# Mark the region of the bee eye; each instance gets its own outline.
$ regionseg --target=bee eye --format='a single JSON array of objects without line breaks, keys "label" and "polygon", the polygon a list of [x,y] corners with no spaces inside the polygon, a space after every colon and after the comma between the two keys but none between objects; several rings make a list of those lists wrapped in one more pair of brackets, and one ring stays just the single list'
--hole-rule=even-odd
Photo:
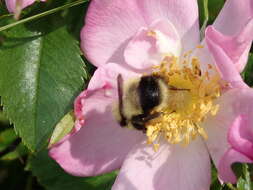
[{"label": "bee eye", "polygon": [[153,76],[145,76],[141,78],[138,88],[138,93],[140,101],[140,104],[145,114],[146,113],[148,112],[160,103],[160,91],[158,82],[158,78],[157,78]]}]

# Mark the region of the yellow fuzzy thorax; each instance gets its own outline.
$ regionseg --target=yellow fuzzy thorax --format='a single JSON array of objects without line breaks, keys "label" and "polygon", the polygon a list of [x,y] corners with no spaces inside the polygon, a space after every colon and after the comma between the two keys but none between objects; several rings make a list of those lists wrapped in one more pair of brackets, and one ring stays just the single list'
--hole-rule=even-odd
[{"label": "yellow fuzzy thorax", "polygon": [[209,138],[201,124],[208,115],[216,115],[220,106],[214,103],[215,99],[220,96],[221,89],[220,82],[221,81],[219,75],[211,65],[209,65],[207,70],[203,73],[200,68],[200,60],[196,57],[190,57],[188,53],[183,56],[183,60],[179,61],[178,58],[168,54],[163,60],[160,65],[154,67],[153,75],[162,77],[166,82],[167,84],[176,89],[169,90],[169,97],[168,106],[159,110],[155,109],[154,112],[158,112],[162,113],[159,117],[150,121],[146,124],[147,130],[146,134],[148,139],[148,144],[153,144],[156,150],[159,146],[159,139],[163,136],[169,143],[174,144],[180,143],[183,145],[187,145],[199,135],[205,139]]}]

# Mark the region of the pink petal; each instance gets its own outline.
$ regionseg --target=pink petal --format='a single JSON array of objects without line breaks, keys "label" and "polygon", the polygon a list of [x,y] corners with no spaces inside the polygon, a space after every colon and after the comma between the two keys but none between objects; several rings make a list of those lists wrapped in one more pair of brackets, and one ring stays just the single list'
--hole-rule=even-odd
[{"label": "pink petal", "polygon": [[138,69],[146,69],[156,64],[156,57],[152,58],[152,55],[156,53],[157,49],[156,48],[156,41],[157,40],[152,37],[147,35],[148,31],[149,30],[145,28],[141,28],[141,30],[133,38],[128,44],[124,52],[125,61],[130,65]]},{"label": "pink petal", "polygon": [[243,81],[240,75],[231,59],[229,58],[220,45],[220,44],[215,41],[217,39],[212,37],[212,29],[213,28],[209,27],[206,29],[206,33],[205,40],[208,47],[209,51],[213,58],[217,69],[221,76],[223,80],[229,83],[231,87],[238,88],[246,88],[248,87]]},{"label": "pink petal", "polygon": [[77,132],[64,139],[64,140],[51,148],[49,153],[52,158],[56,160],[65,171],[73,175],[80,176],[90,176],[102,174],[119,168],[122,164],[126,156],[133,146],[142,140],[145,136],[141,132],[120,127],[115,121],[111,111],[111,107],[112,103],[115,99],[115,97],[105,96],[105,89],[98,89],[87,93],[89,94],[83,99],[84,109],[85,125]]},{"label": "pink petal", "polygon": [[[14,13],[16,9],[16,3],[19,1],[21,1],[19,2],[23,4],[21,6],[22,8],[23,9],[28,6],[34,3],[36,0],[5,0],[7,8],[9,12]],[[43,1],[47,1],[45,0],[40,0]]]},{"label": "pink petal", "polygon": [[113,63],[109,63],[99,67],[95,72],[89,83],[88,88],[90,90],[92,90],[103,87],[105,85],[110,85],[115,88],[117,88],[117,77],[120,73],[121,74],[124,80],[131,78],[140,76],[143,73],[138,73],[132,70],[126,66],[122,66],[119,64]]},{"label": "pink petal", "polygon": [[208,139],[206,141],[207,146],[212,159],[216,167],[218,167],[218,164],[221,159],[225,153],[230,147],[230,146],[227,140],[227,135],[229,127],[231,124],[230,120],[232,116],[230,118],[231,111],[228,107],[226,108],[227,104],[225,102],[224,104],[220,103],[220,109],[219,114],[214,117],[211,116],[207,118],[203,124],[205,130],[208,135]]},{"label": "pink petal", "polygon": [[136,0],[96,0],[92,0],[87,13],[85,22],[85,26],[81,32],[81,47],[83,51],[86,55],[89,60],[96,66],[100,66],[105,63],[110,62],[114,62],[122,64],[124,60],[123,57],[123,51],[126,44],[133,35],[138,31],[141,26],[146,26],[146,22],[145,22],[141,12],[137,5]]},{"label": "pink petal", "polygon": [[148,145],[144,142],[133,149],[126,158],[114,185],[112,189],[115,190],[132,190],[136,189],[141,190],[208,190],[210,183],[210,159],[206,147],[201,139],[197,139],[185,147],[178,145],[169,145],[166,141],[162,144],[157,152],[154,152],[153,146]]},{"label": "pink petal", "polygon": [[119,168],[128,153],[135,144],[143,140],[144,136],[142,132],[120,127],[117,122],[116,122],[112,113],[112,106],[117,100],[117,90],[115,82],[118,74],[122,74],[124,79],[139,75],[131,71],[116,64],[110,63],[97,69],[92,78],[87,89],[78,96],[75,102],[75,107],[76,123],[74,131],[57,144],[50,149],[50,156],[58,162],[64,170],[74,175],[81,176],[90,176],[108,172]]},{"label": "pink petal", "polygon": [[137,77],[141,74],[131,71],[130,69],[123,67],[118,64],[112,63],[108,63],[98,68],[93,75],[89,83],[87,90],[84,91],[76,98],[74,106],[75,115],[77,120],[76,123],[75,128],[76,132],[83,124],[84,126],[84,121],[86,109],[84,105],[86,99],[89,92],[99,89],[104,89],[105,95],[105,96],[110,95],[118,96],[114,94],[117,92],[117,77],[120,73],[124,80],[126,80],[129,78]]},{"label": "pink petal", "polygon": [[143,1],[135,0],[93,0],[90,5],[85,22],[85,26],[82,30],[81,35],[81,47],[87,57],[94,65],[99,66],[108,62],[114,62],[122,64],[124,63],[123,52],[127,43],[131,38],[131,37],[137,33],[141,27],[147,27],[157,20],[162,19],[167,19],[172,22],[172,23],[180,33],[180,37],[184,40],[186,49],[192,48],[192,47],[199,43],[198,10],[197,3],[195,0],[141,0]]},{"label": "pink petal", "polygon": [[[221,11],[214,24],[215,29],[222,33],[223,35],[232,36],[236,36],[240,34],[244,29],[245,27],[253,17],[253,1],[251,0],[245,0],[241,1],[235,0],[228,0]],[[238,55],[238,59],[235,63],[238,70],[242,71],[247,62],[246,63],[251,42],[252,42],[252,38],[251,39],[247,41],[246,36],[241,36],[240,39],[244,41],[244,46],[243,50],[240,55],[239,53]],[[252,36],[252,32],[251,35]]]},{"label": "pink petal", "polygon": [[224,155],[221,160],[218,167],[218,171],[220,179],[225,182],[236,183],[237,181],[237,179],[231,167],[232,164],[236,162],[251,163],[253,162],[253,161],[249,159],[249,158],[237,151],[233,149],[229,149]]},{"label": "pink petal", "polygon": [[[148,28],[141,28],[128,44],[124,52],[124,56],[127,64],[131,65],[133,68],[140,69],[147,69],[152,67],[152,66],[160,64],[165,54],[171,53],[176,56],[179,56],[181,52],[181,39],[173,25],[169,21],[164,19],[165,20],[160,20],[156,21]],[[153,35],[148,33],[153,32]]]},{"label": "pink petal", "polygon": [[[234,127],[235,123],[237,117],[242,115],[246,115],[253,116],[253,89],[233,89],[228,91],[219,98],[216,103],[220,105],[219,111],[217,115],[208,117],[203,124],[208,135],[208,138],[206,142],[210,154],[217,168],[219,167],[219,164],[229,149],[231,148],[232,144],[229,144],[233,134],[231,133],[236,133],[236,131],[232,131]],[[236,150],[242,153],[243,151],[238,149]],[[244,159],[245,155],[244,156],[240,159]],[[253,129],[251,129],[251,134],[253,131]],[[225,158],[228,159],[234,159],[232,158]],[[234,136],[233,138],[238,138]],[[253,136],[250,137],[253,138]]]},{"label": "pink petal", "polygon": [[180,36],[184,45],[184,49],[188,50],[194,47],[199,43],[200,43],[199,36],[198,10],[197,1],[193,0],[142,0],[138,2],[139,6],[142,11],[144,15],[145,19],[149,25],[156,20],[163,19],[167,19],[174,25]]},{"label": "pink petal", "polygon": [[247,62],[248,54],[251,44],[253,37],[253,19],[251,19],[242,29],[239,33],[237,33],[232,36],[225,35],[221,33],[213,27],[208,27],[208,28],[207,32],[209,36],[215,43],[221,47],[226,54],[232,61],[235,65],[238,71],[242,71],[244,67]]},{"label": "pink petal", "polygon": [[194,57],[198,58],[200,62],[200,66],[202,73],[206,73],[204,72],[208,71],[208,73],[212,75],[214,71],[209,69],[209,65],[212,65],[212,67],[216,67],[213,59],[211,54],[210,53],[205,41],[202,41],[201,46],[203,47],[199,48],[195,48],[192,53],[192,55],[190,55],[190,58],[194,58]]},{"label": "pink petal", "polygon": [[249,117],[251,117],[253,116],[239,115],[234,121],[232,125],[229,130],[228,136],[228,140],[229,142],[235,150],[237,150],[244,154],[253,160],[253,137],[252,128],[251,130],[249,129],[253,127],[253,123],[250,123]]}]

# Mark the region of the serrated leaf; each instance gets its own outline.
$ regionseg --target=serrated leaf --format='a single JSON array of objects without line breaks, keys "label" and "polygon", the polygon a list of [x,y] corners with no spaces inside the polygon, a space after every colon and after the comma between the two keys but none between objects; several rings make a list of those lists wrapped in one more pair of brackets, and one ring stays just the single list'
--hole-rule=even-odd
[{"label": "serrated leaf", "polygon": [[56,15],[38,20],[27,25],[20,25],[2,33],[3,42],[0,48],[0,94],[5,113],[14,125],[16,131],[21,137],[24,143],[32,150],[37,150],[45,146],[48,138],[57,122],[64,116],[66,112],[70,110],[73,101],[83,87],[83,77],[86,76],[83,68],[84,64],[80,56],[80,51],[76,40],[69,34],[63,19]]},{"label": "serrated leaf", "polygon": [[73,111],[71,111],[65,115],[56,126],[50,139],[50,141],[48,147],[50,148],[51,146],[59,141],[65,136],[73,129],[75,121],[74,115]]},{"label": "serrated leaf", "polygon": [[75,190],[110,190],[116,176],[116,172],[114,172],[100,176],[94,177],[90,177],[86,178],[76,177],[69,175],[61,169],[59,165],[55,163],[52,159],[49,158],[47,153],[48,152],[45,151],[38,153],[37,156],[32,156],[29,161],[29,168],[38,179],[39,182],[48,190],[70,190],[68,189]]}]

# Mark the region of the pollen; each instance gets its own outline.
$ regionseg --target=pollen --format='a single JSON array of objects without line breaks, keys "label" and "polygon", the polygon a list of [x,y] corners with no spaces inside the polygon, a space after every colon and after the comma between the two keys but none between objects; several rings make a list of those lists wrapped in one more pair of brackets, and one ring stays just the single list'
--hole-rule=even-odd
[{"label": "pollen", "polygon": [[156,37],[156,32],[152,30],[151,30],[147,32],[147,35],[152,37]]},{"label": "pollen", "polygon": [[204,139],[208,139],[208,135],[205,130],[202,124],[206,118],[215,116],[219,110],[219,105],[214,103],[214,100],[220,96],[221,88],[220,81],[221,81],[220,77],[213,67],[208,65],[208,69],[204,70],[200,68],[201,63],[197,57],[191,56],[191,52],[186,52],[181,60],[177,57],[170,55],[166,56],[161,63],[153,68],[153,75],[161,77],[165,80],[169,87],[173,87],[173,90],[169,90],[169,97],[166,106],[159,110],[155,109],[152,111],[161,113],[159,117],[149,121],[146,125],[147,129],[146,135],[148,144],[153,144],[156,151],[159,146],[159,140],[163,137],[171,144],[175,144],[179,143],[186,146],[197,137],[200,136]]}]

